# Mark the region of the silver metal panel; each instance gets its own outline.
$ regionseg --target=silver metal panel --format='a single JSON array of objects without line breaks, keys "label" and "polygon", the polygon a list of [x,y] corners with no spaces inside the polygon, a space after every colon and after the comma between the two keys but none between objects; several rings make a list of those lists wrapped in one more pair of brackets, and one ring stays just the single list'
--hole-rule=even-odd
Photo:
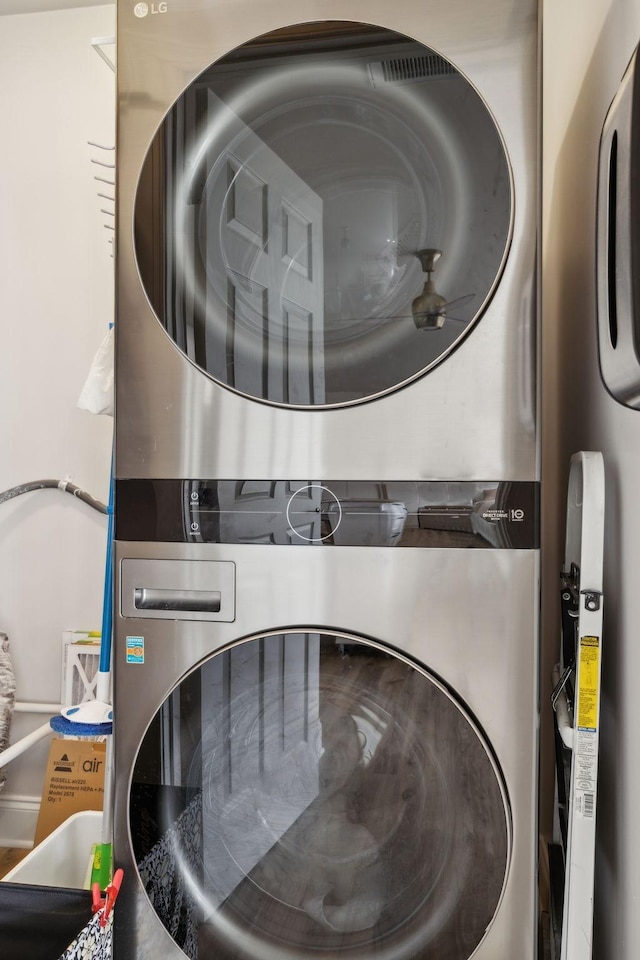
[{"label": "silver metal panel", "polygon": [[[477,3],[403,0],[393,6],[378,0],[285,0],[277,5],[264,0],[173,0],[168,5],[119,3],[118,28],[119,88],[118,157],[116,474],[123,478],[264,478],[337,476],[343,479],[531,480],[537,478],[535,274],[537,211],[537,4],[532,0],[481,0]],[[216,384],[180,353],[154,316],[139,277],[134,255],[133,212],[139,173],[151,139],[169,108],[202,70],[238,46],[263,33],[297,23],[341,19],[374,24],[412,37],[451,60],[483,97],[504,140],[513,178],[514,204],[511,245],[500,282],[483,317],[460,346],[426,376],[378,399],[340,409],[290,410],[247,399]],[[390,646],[435,674],[459,697],[490,743],[503,776],[512,818],[511,862],[501,906],[474,958],[534,960],[536,935],[537,663],[538,558],[537,551],[361,548],[291,550],[276,546],[117,543],[115,596],[131,603],[131,582],[122,593],[128,564],[160,562],[167,571],[186,563],[235,565],[235,622],[206,622],[196,617],[135,617],[135,600],[115,617],[116,812],[115,856],[130,885],[121,913],[135,900],[130,937],[118,944],[118,960],[184,956],[158,921],[143,892],[131,854],[128,828],[131,773],[138,746],[153,716],[178,681],[204,658],[241,638],[287,630],[348,632]],[[144,639],[143,662],[126,662],[127,637]],[[196,589],[188,576],[180,589]],[[164,591],[171,580],[150,586]]]},{"label": "silver metal panel", "polygon": [[[237,618],[235,624],[115,618],[115,715],[126,718],[116,728],[116,862],[125,868],[130,894],[136,888],[137,918],[127,946],[135,960],[162,955],[173,960],[184,957],[155,917],[141,887],[131,857],[127,825],[131,770],[139,745],[152,716],[180,678],[211,653],[240,638],[283,629],[333,629],[367,637],[396,649],[444,680],[466,706],[491,745],[505,781],[512,820],[512,854],[505,891],[495,919],[474,957],[480,960],[502,957],[534,958],[536,914],[537,639],[538,557],[537,551],[394,550],[386,547],[299,551],[292,565],[290,550],[284,547],[119,543],[116,558],[116,592],[119,596],[123,561],[140,559],[229,561],[236,564]],[[145,637],[145,662],[126,664],[126,637],[132,635]]]},{"label": "silver metal panel", "polygon": [[131,559],[123,561],[119,601],[122,616],[126,618],[165,619],[198,620],[232,622],[235,618],[235,569],[232,563],[189,560],[178,562],[161,559]]},{"label": "silver metal panel", "polygon": [[599,150],[596,239],[597,243],[597,310],[600,369],[604,384],[614,398],[633,409],[640,409],[640,362],[638,358],[636,304],[634,300],[634,267],[637,257],[634,247],[633,205],[637,142],[634,120],[638,108],[634,101],[638,94],[638,56],[636,52],[630,63],[605,120]]},{"label": "silver metal panel", "polygon": [[[175,0],[166,6],[149,4],[147,17],[134,16],[134,3],[120,4],[118,32],[119,83],[118,172],[118,278],[116,468],[118,477],[317,476],[466,479],[470,478],[531,479],[536,477],[535,326],[535,253],[537,214],[536,79],[537,57],[536,3],[488,0],[472,5],[459,0],[446,4],[408,0],[392,6],[379,0],[322,0],[273,4],[260,0],[201,3]],[[139,174],[148,145],[165,113],[188,84],[210,63],[260,33],[295,23],[344,18],[379,25],[411,36],[448,57],[473,83],[488,106],[503,137],[513,174],[515,209],[511,247],[502,278],[485,315],[458,349],[430,373],[393,394],[356,406],[326,411],[277,409],[236,395],[214,383],[179,352],[153,315],[138,275],[133,249],[132,214]]]}]

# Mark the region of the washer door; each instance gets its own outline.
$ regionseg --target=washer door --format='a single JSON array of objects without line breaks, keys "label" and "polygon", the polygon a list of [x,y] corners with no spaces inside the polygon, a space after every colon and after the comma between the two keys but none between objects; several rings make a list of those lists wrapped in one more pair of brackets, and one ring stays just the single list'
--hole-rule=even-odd
[{"label": "washer door", "polygon": [[212,65],[186,89],[158,129],[142,169],[135,207],[135,249],[141,279],[155,314],[180,349],[215,381],[247,397],[278,405],[303,408],[340,406],[382,395],[424,374],[452,351],[484,311],[499,279],[507,253],[512,221],[511,176],[503,142],[486,105],[468,80],[439,54],[397,33],[362,23],[303,24],[256,38]]},{"label": "washer door", "polygon": [[507,875],[511,846],[511,823],[505,788],[490,748],[462,704],[431,674],[379,643],[340,633],[288,632],[249,638],[204,661],[173,690],[152,721],[141,744],[133,770],[130,801],[130,831],[140,879],[159,919],[188,958],[227,960],[281,960],[321,955],[325,957],[468,960],[484,937],[499,906]]}]

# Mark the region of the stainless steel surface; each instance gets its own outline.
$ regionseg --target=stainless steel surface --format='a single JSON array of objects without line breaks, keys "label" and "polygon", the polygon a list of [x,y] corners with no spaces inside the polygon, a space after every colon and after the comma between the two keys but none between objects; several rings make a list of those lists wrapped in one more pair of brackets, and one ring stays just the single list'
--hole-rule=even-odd
[{"label": "stainless steel surface", "polygon": [[[117,615],[115,622],[115,698],[116,734],[116,821],[115,857],[128,879],[128,898],[121,906],[122,917],[135,899],[136,920],[118,946],[118,960],[163,956],[177,960],[183,956],[152,912],[132,862],[127,824],[131,771],[138,748],[153,714],[181,678],[215,651],[238,640],[267,632],[336,630],[388,646],[444,680],[490,744],[505,785],[511,821],[511,856],[502,902],[473,960],[493,960],[497,957],[534,958],[536,911],[537,630],[538,553],[533,551],[398,550],[391,548],[307,549],[291,564],[291,551],[283,547],[117,543],[116,548],[116,594],[121,604],[123,564],[142,561],[180,564],[190,560],[236,564],[236,619],[234,623],[147,619]],[[127,637],[144,638],[144,663],[126,663]]]},{"label": "stainless steel surface", "polygon": [[614,398],[631,408],[640,409],[640,318],[636,312],[640,309],[635,292],[638,282],[634,272],[640,259],[634,246],[638,241],[638,230],[634,222],[637,187],[636,182],[640,137],[637,130],[637,119],[640,106],[637,101],[640,88],[638,56],[637,51],[633,57],[607,115],[601,138],[599,152],[597,215],[597,305],[599,354],[601,374],[605,385]]},{"label": "stainless steel surface", "polygon": [[[534,261],[537,217],[536,118],[537,19],[535,2],[514,4],[509,0],[487,0],[470,8],[464,2],[421,4],[406,0],[392,8],[381,2],[338,2],[269,4],[255,0],[233,5],[215,2],[195,8],[184,0],[174,0],[165,13],[134,16],[134,4],[120,4],[118,33],[119,83],[118,179],[119,189],[117,270],[118,276],[116,470],[119,477],[309,476],[445,478],[530,479],[536,477]],[[514,201],[511,243],[501,279],[485,313],[459,347],[429,373],[392,394],[356,406],[329,410],[277,409],[232,393],[206,376],[175,347],[152,313],[136,267],[132,230],[135,195],[146,151],[165,113],[194,78],[211,63],[257,35],[295,23],[345,19],[373,23],[410,36],[448,58],[471,81],[487,105],[502,136],[511,167]]]},{"label": "stainless steel surface", "polygon": [[170,610],[177,613],[192,612],[216,613],[220,611],[221,597],[220,591],[187,590],[136,588],[134,592],[135,609],[142,612],[150,610]]},{"label": "stainless steel surface", "polygon": [[178,615],[182,620],[233,621],[235,617],[235,568],[232,562],[204,562],[200,560],[187,560],[177,563],[162,558],[154,559],[126,559],[122,564],[121,579],[120,609],[123,617],[133,617],[174,620]]},{"label": "stainless steel surface", "polygon": [[[323,546],[322,488],[314,477],[339,477],[341,481],[472,480],[484,484],[537,478],[535,264],[537,213],[537,3],[485,0],[478,3],[404,0],[393,6],[378,0],[287,0],[274,6],[264,0],[175,0],[165,7],[120,2],[118,21],[119,96],[118,171],[116,474],[119,478],[260,481],[307,478],[307,499],[286,512],[287,528],[269,535],[309,539],[313,546],[294,550],[268,543],[248,544],[118,542],[116,546],[115,691],[116,812],[115,857],[130,883],[118,906],[117,960],[184,957],[152,910],[135,867],[129,817],[144,811],[129,810],[133,763],[153,717],[178,682],[217,651],[268,633],[338,633],[361,638],[434,676],[434,685],[459,704],[503,784],[499,810],[507,810],[508,870],[497,912],[473,958],[534,960],[536,919],[537,624],[538,555],[536,550],[397,549],[386,546]],[[155,317],[136,260],[134,213],[141,171],[149,146],[166,114],[202,71],[249,40],[280,28],[345,19],[404,33],[448,60],[471,82],[495,123],[506,156],[499,191],[512,190],[495,287],[482,294],[485,312],[425,376],[400,380],[401,388],[348,406],[293,409],[251,399],[218,384],[181,351]],[[136,608],[136,591],[221,591],[221,614]],[[428,172],[452,185],[459,210],[484,204],[455,149],[447,142],[447,163]],[[396,496],[388,497],[388,515],[374,517],[377,543],[405,536],[407,523]],[[454,298],[474,290],[448,291],[449,245],[424,236],[415,247],[443,249],[435,278],[438,293]],[[368,495],[353,493],[357,509],[348,517],[334,493],[338,533],[353,540],[349,527],[367,508]],[[443,519],[422,512],[413,535],[440,534]],[[232,521],[242,537],[255,535],[250,503]],[[488,233],[468,228],[468,248],[482,252]],[[427,960],[427,949],[405,947],[406,958]],[[217,582],[217,567],[236,571],[230,582]],[[453,941],[446,960],[468,960]],[[152,203],[143,227],[157,233]],[[412,331],[412,337],[440,336],[441,330]],[[453,803],[464,806],[465,789],[458,789]],[[160,498],[149,510],[162,515]]]}]

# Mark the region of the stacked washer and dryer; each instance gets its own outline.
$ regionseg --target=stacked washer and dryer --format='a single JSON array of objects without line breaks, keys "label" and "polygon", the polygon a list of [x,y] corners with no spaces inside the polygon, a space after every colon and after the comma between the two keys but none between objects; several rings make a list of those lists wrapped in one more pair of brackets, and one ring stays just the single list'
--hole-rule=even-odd
[{"label": "stacked washer and dryer", "polygon": [[358,960],[532,960],[536,955],[538,578],[538,432],[536,423],[537,13],[535,2],[341,0],[169,0],[167,4],[120,2],[118,13],[118,182],[115,620],[115,862],[126,872],[115,920],[116,959],[275,960],[319,957]]}]

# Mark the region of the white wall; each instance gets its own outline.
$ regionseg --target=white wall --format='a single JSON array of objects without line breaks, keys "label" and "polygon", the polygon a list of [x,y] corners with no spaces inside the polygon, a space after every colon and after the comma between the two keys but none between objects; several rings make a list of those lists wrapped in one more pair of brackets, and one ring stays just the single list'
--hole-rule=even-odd
[{"label": "white wall", "polygon": [[[0,126],[3,146],[0,157],[0,491],[30,480],[67,477],[102,501],[108,496],[112,420],[79,410],[75,405],[94,356],[113,316],[113,263],[90,160],[98,154],[86,141],[114,145],[115,76],[90,46],[91,37],[112,35],[116,29],[113,5],[0,17]],[[100,629],[107,519],[66,494],[53,490],[27,494],[0,506],[0,629],[9,634],[20,700],[60,701],[61,635],[66,628]],[[8,780],[0,796],[0,845],[31,842],[48,747],[40,746],[8,767]],[[48,717],[14,714],[12,740],[42,724]]]},{"label": "white wall", "polygon": [[[637,720],[637,678],[640,672],[639,618],[637,612],[640,560],[640,413],[623,408],[608,395],[600,381],[596,345],[595,279],[595,214],[598,141],[605,115],[640,35],[640,5],[637,0],[544,0],[544,205],[543,308],[545,343],[545,481],[552,498],[564,495],[570,454],[580,449],[602,450],[605,459],[606,507],[603,666],[594,955],[599,960],[636,960],[640,947],[640,914],[637,908],[637,892],[640,888],[640,821],[636,814],[640,783],[640,726]],[[559,544],[546,554],[548,564],[559,569]],[[548,545],[554,538],[554,517],[547,516]]]}]

